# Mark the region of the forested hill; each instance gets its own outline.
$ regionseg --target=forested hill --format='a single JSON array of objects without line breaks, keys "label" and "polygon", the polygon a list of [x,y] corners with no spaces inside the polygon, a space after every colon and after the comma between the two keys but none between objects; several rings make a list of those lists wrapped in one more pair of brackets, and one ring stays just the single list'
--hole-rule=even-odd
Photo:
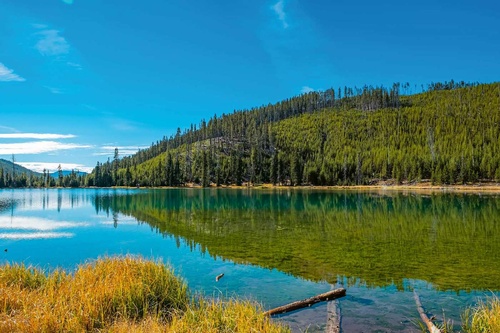
[{"label": "forested hill", "polygon": [[4,159],[0,159],[0,169],[3,173],[1,174],[8,174],[12,175],[13,173],[16,174],[22,174],[38,176],[41,175],[40,173],[33,171],[22,166],[16,163]]},{"label": "forested hill", "polygon": [[486,180],[500,180],[500,83],[486,84],[451,83],[432,84],[426,92],[410,95],[410,84],[394,84],[391,88],[377,87],[330,89],[324,92],[312,92],[274,104],[221,116],[214,116],[208,121],[202,120],[199,126],[193,125],[183,132],[179,129],[175,135],[157,142],[150,147],[132,156],[121,159],[117,150],[114,161],[98,165],[87,179],[89,185],[105,186],[118,185],[165,186],[181,186],[187,183],[197,183],[203,186],[215,184],[269,183],[291,185],[343,185],[366,184],[391,179],[397,182],[411,182],[429,179],[438,184],[471,183]]},{"label": "forested hill", "polygon": [[0,189],[8,187],[13,188],[36,187],[53,187],[57,186],[68,187],[78,187],[84,185],[86,173],[73,170],[69,171],[62,170],[51,173],[46,172],[45,170],[41,173],[31,170],[20,165],[4,159],[0,159]]}]

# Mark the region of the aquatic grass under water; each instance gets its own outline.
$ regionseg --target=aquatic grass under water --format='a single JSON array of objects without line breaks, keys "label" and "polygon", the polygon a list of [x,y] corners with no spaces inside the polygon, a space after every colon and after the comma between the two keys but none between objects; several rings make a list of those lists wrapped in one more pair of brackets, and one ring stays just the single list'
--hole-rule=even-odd
[{"label": "aquatic grass under water", "polygon": [[[221,191],[212,196],[203,196],[182,200],[178,192],[158,191],[150,195],[146,193],[134,196],[132,205],[127,205],[123,197],[113,197],[108,205],[123,214],[133,216],[141,223],[146,223],[165,236],[215,257],[220,257],[240,263],[275,269],[309,280],[335,283],[337,275],[358,279],[372,288],[394,284],[403,290],[405,278],[428,281],[439,290],[499,290],[500,272],[496,267],[500,259],[500,228],[497,199],[462,195],[436,195],[429,197],[398,194],[380,196],[350,192],[333,194],[293,192],[291,197],[258,193],[241,200],[231,192]],[[201,209],[212,205],[218,209]],[[214,200],[219,200],[219,206],[215,206]]]},{"label": "aquatic grass under water", "polygon": [[274,323],[262,314],[262,310],[253,303],[231,300],[227,302],[207,301],[202,298],[190,298],[186,284],[174,275],[173,271],[161,263],[134,257],[105,258],[79,266],[72,275],[59,269],[47,275],[41,270],[21,265],[5,265],[0,268],[0,332],[87,332],[91,331],[110,332],[269,332],[288,332],[284,326]]}]

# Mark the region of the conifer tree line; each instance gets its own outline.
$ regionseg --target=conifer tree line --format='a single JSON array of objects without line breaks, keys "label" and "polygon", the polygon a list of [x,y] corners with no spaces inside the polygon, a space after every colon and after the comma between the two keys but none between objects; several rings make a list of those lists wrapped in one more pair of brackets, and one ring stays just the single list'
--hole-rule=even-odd
[{"label": "conifer tree line", "polygon": [[500,180],[500,84],[475,84],[451,81],[431,84],[423,91],[408,84],[394,84],[391,88],[379,87],[347,88],[308,93],[270,105],[211,118],[174,135],[166,137],[134,155],[119,159],[117,151],[113,160],[96,166],[89,178],[88,185],[107,186],[183,186],[190,183],[206,186],[253,184],[268,183],[286,185],[357,185],[370,184],[383,180],[392,180],[396,183],[429,180],[437,184],[457,184]]},{"label": "conifer tree line", "polygon": [[[97,165],[89,176],[65,180],[67,176],[46,181],[46,177],[33,181],[21,181],[21,186],[89,186],[183,186],[194,183],[203,186],[235,185],[268,183],[286,185],[357,185],[370,184],[383,180],[391,180],[396,183],[429,180],[437,184],[457,184],[500,180],[500,83],[485,84],[458,82],[431,83],[426,88],[397,83],[390,87],[332,88],[322,92],[311,92],[272,104],[213,117],[182,131],[179,127],[176,133],[157,142],[133,155],[121,158],[117,148],[112,160]],[[13,187],[5,176],[0,178],[0,186]]]},{"label": "conifer tree line", "polygon": [[59,166],[57,177],[51,175],[48,170],[43,170],[43,173],[23,172],[14,172],[10,169],[5,169],[0,166],[0,188],[25,188],[29,187],[40,188],[65,187],[69,187],[73,188],[82,187],[87,185],[87,177],[79,173],[75,170],[72,170],[68,175],[63,175],[62,171]]}]

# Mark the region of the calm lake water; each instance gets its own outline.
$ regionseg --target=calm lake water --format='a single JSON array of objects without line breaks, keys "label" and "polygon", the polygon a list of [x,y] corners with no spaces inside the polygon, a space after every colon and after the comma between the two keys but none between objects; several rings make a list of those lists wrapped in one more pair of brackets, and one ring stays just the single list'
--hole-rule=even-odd
[{"label": "calm lake water", "polygon": [[[343,332],[419,332],[419,318],[413,297],[413,289],[417,290],[425,308],[441,320],[443,314],[459,328],[461,312],[476,301],[500,292],[500,197],[493,195],[442,194],[428,195],[389,192],[368,193],[301,190],[189,189],[143,190],[83,189],[71,190],[57,189],[51,190],[33,189],[29,190],[0,190],[0,245],[2,262],[22,262],[48,269],[62,267],[70,270],[80,263],[106,255],[139,254],[148,258],[160,258],[171,265],[193,290],[209,296],[251,298],[270,308],[318,294],[340,286],[347,288],[347,296],[339,300]],[[327,303],[276,318],[291,325],[295,331],[322,332],[328,320]],[[226,274],[218,283],[214,278],[221,273]]]}]

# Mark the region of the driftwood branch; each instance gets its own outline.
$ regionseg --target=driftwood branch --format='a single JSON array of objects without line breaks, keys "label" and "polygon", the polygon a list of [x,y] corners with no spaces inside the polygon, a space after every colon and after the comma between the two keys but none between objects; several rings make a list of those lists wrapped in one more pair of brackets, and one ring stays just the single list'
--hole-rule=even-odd
[{"label": "driftwood branch", "polygon": [[320,294],[310,298],[295,302],[285,305],[266,311],[264,315],[272,316],[272,315],[284,313],[292,311],[312,305],[323,301],[327,301],[336,299],[342,297],[346,295],[346,290],[343,288],[339,288],[322,294]]},{"label": "driftwood branch", "polygon": [[414,289],[414,297],[417,307],[417,309],[423,322],[424,322],[428,329],[430,333],[441,333],[441,332],[433,323],[428,317],[425,312],[420,301],[420,299],[418,295]]}]

